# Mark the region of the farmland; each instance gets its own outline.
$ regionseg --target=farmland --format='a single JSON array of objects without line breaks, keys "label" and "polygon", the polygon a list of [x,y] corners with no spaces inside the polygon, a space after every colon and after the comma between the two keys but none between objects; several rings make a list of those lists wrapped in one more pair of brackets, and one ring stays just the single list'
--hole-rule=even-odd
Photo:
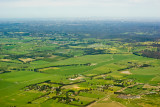
[{"label": "farmland", "polygon": [[[104,38],[104,35],[98,38],[94,35],[90,37],[91,33],[82,32],[78,34],[75,32],[67,31],[66,28],[61,28],[64,30],[55,32],[39,30],[36,33],[32,28],[28,28],[25,24],[13,25],[15,24],[7,25],[4,28],[0,30],[0,53],[0,105],[3,107],[40,107],[38,106],[47,107],[74,107],[78,106],[83,107],[83,106],[90,107],[108,106],[123,107],[144,107],[149,106],[156,107],[160,105],[160,67],[159,52],[160,40],[156,36],[160,34],[156,28],[155,31],[150,31],[149,27],[146,33],[144,28],[140,33],[134,29],[134,32],[125,31],[121,33],[117,31],[119,35],[124,35],[124,39],[116,36],[111,38]],[[141,38],[134,39],[133,35],[129,41],[126,37],[132,34],[136,37],[141,35]],[[15,30],[14,26],[18,26],[20,31]],[[143,37],[144,34],[149,36],[147,37]],[[7,26],[11,26],[11,28],[7,28]],[[150,38],[151,34],[154,38]],[[145,41],[141,41],[142,37]],[[88,28],[89,32],[92,29]],[[84,29],[80,27],[79,29]],[[43,27],[49,29],[49,28]]]}]

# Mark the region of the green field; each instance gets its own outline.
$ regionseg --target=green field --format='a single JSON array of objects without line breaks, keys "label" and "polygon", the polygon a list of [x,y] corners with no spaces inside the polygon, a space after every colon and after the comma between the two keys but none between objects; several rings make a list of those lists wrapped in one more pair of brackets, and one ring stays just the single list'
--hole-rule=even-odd
[{"label": "green field", "polygon": [[[120,39],[106,39],[84,38],[77,38],[74,34],[70,34],[69,38],[57,33],[51,36],[20,36],[12,37],[0,36],[0,106],[3,107],[75,107],[77,106],[82,107],[86,106],[91,107],[109,106],[122,107],[158,107],[160,104],[160,62],[159,58],[149,54],[149,52],[157,54],[159,51],[157,46],[160,42],[157,42],[155,47],[155,41],[138,42],[127,42]],[[145,35],[142,31],[134,34]]]}]

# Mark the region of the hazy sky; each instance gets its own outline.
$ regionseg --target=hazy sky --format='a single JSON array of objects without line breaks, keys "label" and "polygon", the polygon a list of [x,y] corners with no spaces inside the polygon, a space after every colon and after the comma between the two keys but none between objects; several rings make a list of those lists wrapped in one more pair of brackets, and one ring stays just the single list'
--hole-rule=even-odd
[{"label": "hazy sky", "polygon": [[0,18],[45,18],[64,17],[160,17],[160,0],[0,0]]}]

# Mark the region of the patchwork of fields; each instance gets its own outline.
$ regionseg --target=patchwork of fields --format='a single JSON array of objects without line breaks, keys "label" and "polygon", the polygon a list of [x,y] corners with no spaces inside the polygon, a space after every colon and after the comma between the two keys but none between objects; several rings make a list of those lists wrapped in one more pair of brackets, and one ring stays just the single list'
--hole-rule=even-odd
[{"label": "patchwork of fields", "polygon": [[[122,36],[134,38],[135,39],[121,38],[110,38],[106,39],[102,36],[104,39],[96,39],[98,38],[96,33],[94,34],[96,38],[91,36],[93,29],[89,27],[91,34],[85,33],[73,34],[75,33],[61,33],[57,31],[52,32],[51,28],[54,26],[48,28],[49,25],[44,25],[46,29],[42,29],[43,27],[38,24],[39,32],[35,32],[34,24],[30,23],[30,25],[26,24],[19,25],[17,24],[3,26],[3,33],[0,32],[0,106],[3,107],[78,107],[151,107],[159,107],[160,105],[160,40],[151,39],[144,36],[148,34],[158,35],[159,31],[152,32],[152,25],[149,31],[149,27],[145,28],[137,27],[138,31],[131,32],[127,25],[122,28],[125,32],[121,32],[120,28],[114,23],[110,25],[114,26],[118,29],[107,30],[112,34],[117,35],[116,37]],[[21,32],[16,31],[16,28],[22,30]],[[57,24],[57,29],[62,25]],[[102,22],[99,26],[101,29]],[[97,32],[104,31],[103,30],[97,31]],[[133,34],[137,36],[132,37]],[[128,27],[128,33],[126,30]],[[146,28],[148,32],[145,32]],[[135,37],[140,35],[140,37]]]},{"label": "patchwork of fields", "polygon": [[[31,69],[39,67],[37,71],[32,71],[28,70],[22,71],[17,71],[15,70],[9,73],[0,74],[0,96],[0,102],[1,106],[22,106],[20,107],[27,106],[79,106],[88,105],[92,103],[93,107],[103,106],[104,105],[121,107],[126,106],[138,104],[140,106],[153,104],[158,106],[160,103],[158,102],[159,96],[155,93],[159,93],[159,86],[158,84],[160,81],[158,78],[160,70],[158,65],[159,61],[155,59],[147,58],[130,54],[102,54],[100,55],[91,55],[83,56],[61,60],[54,62],[49,63],[46,61],[41,64],[41,60],[31,62]],[[122,73],[122,70],[131,65],[134,65],[135,63],[140,65],[126,70],[130,73]],[[141,67],[144,62],[151,66],[145,67]],[[137,98],[135,96],[134,98],[130,97],[126,98],[125,96],[134,96],[139,95],[141,96]],[[126,87],[133,84],[138,84],[141,83],[141,85],[136,85],[131,87]],[[124,94],[124,98],[122,97],[118,97],[120,94]],[[119,90],[125,87],[127,88],[122,91]],[[142,88],[146,85],[150,86],[146,88]],[[118,90],[119,93],[115,94]]]}]

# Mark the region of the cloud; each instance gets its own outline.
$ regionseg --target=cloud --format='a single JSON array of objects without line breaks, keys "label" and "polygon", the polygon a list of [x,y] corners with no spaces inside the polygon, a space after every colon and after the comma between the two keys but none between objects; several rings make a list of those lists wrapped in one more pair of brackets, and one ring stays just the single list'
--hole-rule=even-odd
[{"label": "cloud", "polygon": [[160,16],[160,14],[158,10],[160,10],[160,0],[0,0],[0,17],[8,16],[6,17],[13,16],[17,17],[22,16],[26,16],[28,17],[37,15],[37,17],[42,16],[49,16],[47,17],[56,16],[82,16],[127,16],[125,17],[134,16],[145,16],[143,17],[150,16]]},{"label": "cloud", "polygon": [[75,7],[76,6],[101,6],[99,7],[104,6],[131,6],[136,4],[137,6],[137,4],[146,5],[146,3],[150,4],[151,5],[155,4],[160,3],[160,1],[158,0],[0,0],[0,6],[3,7],[44,7],[51,6],[49,7],[55,6],[53,7],[71,6]]}]

